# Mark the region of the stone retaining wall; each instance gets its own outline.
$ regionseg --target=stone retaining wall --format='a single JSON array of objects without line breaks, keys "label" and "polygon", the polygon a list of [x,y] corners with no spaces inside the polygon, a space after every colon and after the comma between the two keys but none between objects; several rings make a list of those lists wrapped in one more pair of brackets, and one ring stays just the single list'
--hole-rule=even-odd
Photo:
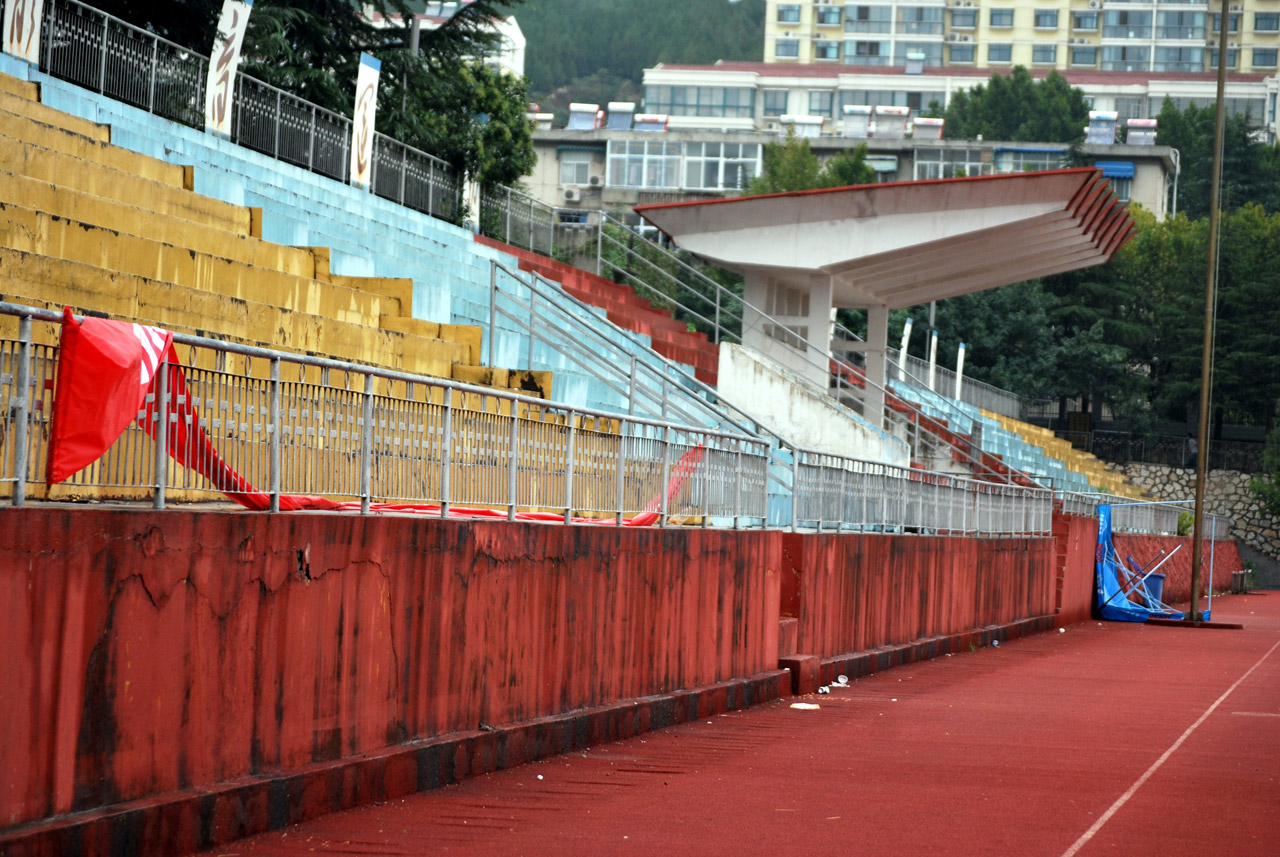
[{"label": "stone retaining wall", "polygon": [[[1208,474],[1205,499],[1207,512],[1231,517],[1231,534],[1239,543],[1249,546],[1274,559],[1280,559],[1280,521],[1266,514],[1249,487],[1250,474],[1229,470],[1215,470]],[[1179,468],[1156,464],[1132,463],[1119,468],[1138,486],[1165,500],[1187,499],[1194,496],[1195,473],[1193,469]]]}]

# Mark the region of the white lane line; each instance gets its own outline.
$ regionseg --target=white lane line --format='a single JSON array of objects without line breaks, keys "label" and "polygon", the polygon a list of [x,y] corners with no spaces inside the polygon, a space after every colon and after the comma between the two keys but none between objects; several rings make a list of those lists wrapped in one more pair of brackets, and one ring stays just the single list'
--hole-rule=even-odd
[{"label": "white lane line", "polygon": [[1109,820],[1168,759],[1207,718],[1225,701],[1234,690],[1258,668],[1280,645],[1279,640],[1265,654],[1224,692],[1138,779],[1080,838],[1063,853],[1062,857],[1074,857],[1084,845],[1088,843]]},{"label": "white lane line", "polygon": [[1231,714],[1242,716],[1267,717],[1280,717],[1280,713],[1264,712],[1235,711]]}]

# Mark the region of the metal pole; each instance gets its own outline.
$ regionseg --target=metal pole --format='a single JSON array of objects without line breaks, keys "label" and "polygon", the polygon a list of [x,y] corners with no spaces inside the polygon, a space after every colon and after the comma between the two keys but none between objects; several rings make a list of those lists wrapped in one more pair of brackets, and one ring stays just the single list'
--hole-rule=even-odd
[{"label": "metal pole", "polygon": [[631,363],[630,378],[628,396],[628,415],[635,416],[637,381],[637,357],[633,354],[630,359]]},{"label": "metal pole", "polygon": [[281,465],[281,445],[282,415],[281,411],[282,395],[280,376],[281,372],[281,362],[279,357],[271,359],[270,402],[270,420],[268,424],[269,438],[269,472],[270,512],[280,511],[280,496],[282,480]]},{"label": "metal pole", "polygon": [[18,362],[10,397],[14,404],[12,410],[15,423],[14,430],[14,468],[15,480],[13,504],[17,508],[25,505],[29,464],[29,443],[28,439],[29,419],[32,319],[27,315],[19,320],[19,341]]},{"label": "metal pole", "polygon": [[719,344],[721,339],[721,324],[720,320],[721,312],[721,295],[718,288],[715,293],[715,322],[713,332],[713,343]]},{"label": "metal pole", "polygon": [[568,414],[569,431],[566,456],[565,512],[564,521],[567,525],[572,519],[573,498],[574,465],[576,430],[575,414],[571,409]]},{"label": "metal pole", "polygon": [[365,387],[363,397],[363,410],[360,459],[361,463],[360,480],[361,514],[367,515],[370,511],[372,488],[372,457],[374,438],[374,399],[375,377],[368,373],[365,377]]},{"label": "metal pole", "polygon": [[106,70],[108,51],[109,53],[109,28],[110,20],[109,16],[104,15],[102,43],[102,54],[100,62],[100,73],[99,92],[105,94]]},{"label": "metal pole", "polygon": [[742,477],[741,479],[743,458],[742,450],[740,448],[735,451],[735,473],[739,475],[734,481],[733,528],[736,530],[741,528],[742,498]]},{"label": "metal pole", "polygon": [[[279,140],[280,126],[282,119],[282,106],[281,101],[282,93],[277,90],[276,107],[276,114],[273,132],[273,157],[279,158]],[[313,112],[313,123],[314,121],[314,110]]]},{"label": "metal pole", "polygon": [[793,458],[792,467],[792,499],[791,528],[793,532],[798,529],[799,479],[799,451],[793,448],[792,451]]},{"label": "metal pole", "polygon": [[508,457],[508,496],[509,500],[508,519],[510,521],[515,519],[517,501],[518,483],[519,410],[519,403],[513,400],[511,404],[511,422]]},{"label": "metal pole", "polygon": [[602,258],[603,247],[602,242],[605,216],[602,210],[597,221],[597,248],[596,268],[595,272],[597,276],[602,276],[603,261]]},{"label": "metal pole", "polygon": [[616,512],[615,521],[617,525],[622,525],[623,517],[625,498],[625,477],[627,438],[626,430],[621,430],[618,436],[619,448],[616,471]]},{"label": "metal pole", "polygon": [[152,40],[153,47],[150,68],[148,100],[148,113],[155,113],[155,92],[156,74],[158,58],[158,40]]},{"label": "metal pole", "polygon": [[168,409],[169,392],[168,387],[169,364],[167,354],[160,362],[154,381],[155,395],[153,412],[156,418],[154,440],[154,472],[156,484],[156,491],[153,504],[155,509],[160,510],[165,509],[168,451],[167,447]]},{"label": "metal pole", "polygon": [[453,388],[445,388],[444,397],[444,409],[442,431],[441,460],[441,517],[447,517],[449,504],[452,461],[451,437],[452,433],[452,400]]},{"label": "metal pole", "polygon": [[537,320],[536,301],[537,294],[534,288],[536,284],[536,279],[531,279],[530,284],[530,314],[529,329],[528,358],[527,368],[531,371],[534,369],[536,337],[536,324]]},{"label": "metal pole", "polygon": [[498,270],[498,264],[496,260],[491,260],[491,271],[488,339],[487,360],[488,366],[492,368],[495,364],[494,359],[496,324],[497,274]]},{"label": "metal pole", "polygon": [[659,497],[659,526],[665,527],[669,510],[668,505],[667,487],[669,483],[671,474],[671,448],[670,427],[663,425],[662,430],[663,450],[662,473]]},{"label": "metal pole", "polygon": [[1214,319],[1216,300],[1217,251],[1221,184],[1222,154],[1225,129],[1224,95],[1227,60],[1227,35],[1229,28],[1228,2],[1222,0],[1219,37],[1215,125],[1206,272],[1200,397],[1198,419],[1198,442],[1194,505],[1191,583],[1189,618],[1194,621],[1200,618],[1198,609],[1202,556],[1202,524],[1208,455],[1208,417],[1209,413]]}]

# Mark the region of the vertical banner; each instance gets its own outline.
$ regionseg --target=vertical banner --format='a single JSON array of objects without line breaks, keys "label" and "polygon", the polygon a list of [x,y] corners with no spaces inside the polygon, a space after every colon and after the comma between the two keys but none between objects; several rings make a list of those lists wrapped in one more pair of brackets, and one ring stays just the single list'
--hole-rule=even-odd
[{"label": "vertical banner", "polygon": [[40,0],[6,0],[3,21],[3,52],[21,58],[34,65],[39,65],[40,36],[44,2]]},{"label": "vertical banner", "polygon": [[353,118],[350,171],[350,183],[365,189],[370,188],[372,177],[372,152],[377,101],[377,90],[381,61],[362,52],[357,80],[355,107]]},{"label": "vertical banner", "polygon": [[205,118],[206,130],[230,138],[232,125],[231,119],[237,68],[252,6],[252,0],[224,0],[210,57],[205,102]]}]

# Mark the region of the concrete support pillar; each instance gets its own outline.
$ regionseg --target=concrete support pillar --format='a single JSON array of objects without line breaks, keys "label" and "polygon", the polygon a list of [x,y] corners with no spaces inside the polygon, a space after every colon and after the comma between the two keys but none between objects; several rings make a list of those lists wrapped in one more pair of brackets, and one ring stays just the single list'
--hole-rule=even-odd
[{"label": "concrete support pillar", "polygon": [[889,310],[888,306],[872,306],[867,309],[868,328],[866,358],[867,376],[870,382],[866,391],[864,417],[875,425],[882,428],[884,424],[884,398],[883,389],[887,382],[886,372]]}]

